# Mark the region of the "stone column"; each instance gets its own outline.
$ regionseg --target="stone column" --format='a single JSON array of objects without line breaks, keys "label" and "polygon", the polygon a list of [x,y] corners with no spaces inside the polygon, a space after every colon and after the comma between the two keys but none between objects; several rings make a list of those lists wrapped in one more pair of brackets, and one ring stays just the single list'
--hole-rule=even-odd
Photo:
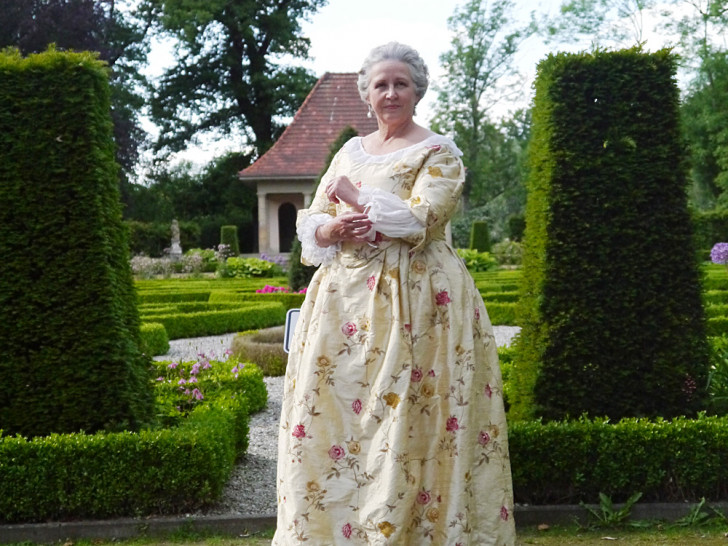
[{"label": "stone column", "polygon": [[268,217],[268,212],[267,193],[258,191],[258,196],[258,247],[260,253],[270,253],[270,243]]}]

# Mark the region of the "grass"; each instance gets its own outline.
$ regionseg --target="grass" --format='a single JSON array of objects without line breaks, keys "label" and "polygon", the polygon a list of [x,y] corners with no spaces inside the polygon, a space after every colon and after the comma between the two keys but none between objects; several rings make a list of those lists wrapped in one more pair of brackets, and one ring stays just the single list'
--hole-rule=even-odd
[{"label": "grass", "polygon": [[[555,526],[540,530],[533,528],[519,530],[517,546],[535,545],[544,546],[604,546],[613,542],[622,546],[635,545],[668,546],[707,546],[728,544],[728,525],[722,523],[702,526],[678,527],[655,523],[645,528],[634,529],[630,528],[588,530],[574,526],[567,527]],[[72,542],[65,542],[63,546],[232,546],[270,546],[274,530],[270,530],[250,536],[235,537],[201,534],[179,533],[163,537],[148,537],[121,541],[83,540]],[[25,542],[22,546],[30,546],[32,542]]]}]

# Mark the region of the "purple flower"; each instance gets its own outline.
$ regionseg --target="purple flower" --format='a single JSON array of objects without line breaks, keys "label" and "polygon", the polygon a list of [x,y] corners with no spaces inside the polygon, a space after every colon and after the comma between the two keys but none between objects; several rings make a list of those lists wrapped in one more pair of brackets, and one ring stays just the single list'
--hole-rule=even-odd
[{"label": "purple flower", "polygon": [[182,378],[178,381],[178,385],[182,385],[186,384],[187,381],[183,378]]},{"label": "purple flower", "polygon": [[178,363],[176,362],[172,362],[167,366],[169,370],[170,369],[176,369],[178,365]]},{"label": "purple flower", "polygon": [[728,243],[723,242],[719,242],[714,245],[712,249],[710,254],[712,262],[718,264],[724,265],[728,264]]},{"label": "purple flower", "polygon": [[156,379],[159,383],[160,382],[164,381],[165,378],[161,376]]},{"label": "purple flower", "polygon": [[195,375],[199,373],[200,369],[200,363],[198,362],[193,365],[190,371],[190,373],[191,375]]},{"label": "purple flower", "polygon": [[200,390],[196,388],[192,391],[192,396],[198,400],[202,400],[204,397]]}]

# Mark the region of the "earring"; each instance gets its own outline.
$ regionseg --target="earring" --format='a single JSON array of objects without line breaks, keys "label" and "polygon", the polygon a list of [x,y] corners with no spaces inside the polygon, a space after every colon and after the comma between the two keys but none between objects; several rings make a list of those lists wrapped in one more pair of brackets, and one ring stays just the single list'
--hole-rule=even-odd
[{"label": "earring", "polygon": [[373,110],[371,106],[371,104],[367,104],[368,108],[367,118],[372,118],[373,114]]}]

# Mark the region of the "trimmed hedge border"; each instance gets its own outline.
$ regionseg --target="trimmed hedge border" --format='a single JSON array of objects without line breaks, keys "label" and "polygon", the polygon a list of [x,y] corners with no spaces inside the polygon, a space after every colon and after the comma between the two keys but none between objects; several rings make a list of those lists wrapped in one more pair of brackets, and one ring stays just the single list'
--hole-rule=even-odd
[{"label": "trimmed hedge border", "polygon": [[288,293],[284,292],[266,293],[233,292],[229,291],[216,291],[211,292],[209,299],[210,303],[259,302],[266,302],[273,301],[283,303],[287,310],[294,308],[300,308],[306,295],[302,293]]},{"label": "trimmed hedge border", "polygon": [[[263,328],[283,324],[285,320],[286,310],[283,304],[279,302],[252,304],[243,307],[231,310],[209,311],[186,313],[174,313],[159,315],[149,315],[156,322],[163,324],[170,339],[176,339],[225,334],[231,332]],[[147,315],[141,315],[142,321],[146,319]]]},{"label": "trimmed hedge border", "polygon": [[565,504],[593,501],[602,492],[617,502],[623,502],[635,492],[643,493],[642,502],[670,502],[697,501],[704,497],[710,501],[728,500],[728,417],[700,417],[696,419],[677,418],[673,420],[626,419],[614,424],[603,421],[585,420],[549,423],[517,421],[510,424],[509,443],[516,502],[531,504]]},{"label": "trimmed hedge border", "polygon": [[247,450],[249,412],[261,410],[265,403],[265,387],[261,370],[250,364],[240,372],[245,385],[239,390],[244,395],[234,399],[227,398],[197,407],[178,428],[117,433],[51,435],[28,440],[22,437],[0,437],[0,523],[7,523],[67,519],[174,514],[197,509],[217,499],[230,475],[236,459]]},{"label": "trimmed hedge border", "polygon": [[170,347],[169,339],[165,328],[163,324],[154,322],[145,322],[140,325],[141,347],[144,353],[151,356],[161,355],[165,354],[169,351]]}]

